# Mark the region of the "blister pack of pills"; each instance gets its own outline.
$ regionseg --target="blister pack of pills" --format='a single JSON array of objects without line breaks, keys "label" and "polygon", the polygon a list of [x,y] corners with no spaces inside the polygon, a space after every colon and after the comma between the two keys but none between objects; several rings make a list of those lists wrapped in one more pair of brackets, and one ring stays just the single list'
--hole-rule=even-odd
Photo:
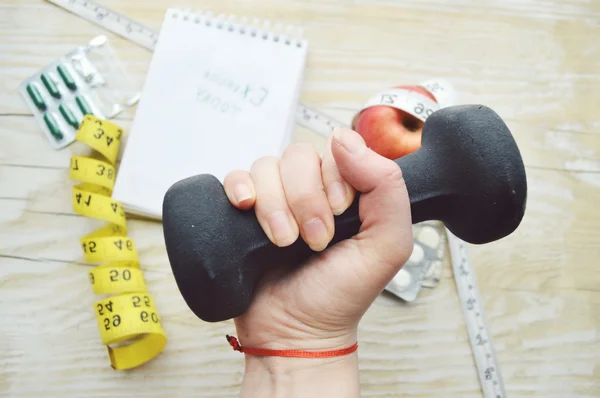
[{"label": "blister pack of pills", "polygon": [[74,141],[76,132],[86,114],[91,114],[103,119],[110,119],[138,101],[140,94],[139,88],[132,84],[106,36],[96,36],[85,45],[80,46],[49,64],[27,79],[20,86],[21,93],[53,148],[58,149],[65,147]]},{"label": "blister pack of pills", "polygon": [[407,262],[386,287],[387,291],[408,302],[414,301],[422,287],[435,287],[439,283],[446,249],[446,244],[444,226],[441,222],[424,222],[413,226],[414,242],[414,248],[412,254]]}]

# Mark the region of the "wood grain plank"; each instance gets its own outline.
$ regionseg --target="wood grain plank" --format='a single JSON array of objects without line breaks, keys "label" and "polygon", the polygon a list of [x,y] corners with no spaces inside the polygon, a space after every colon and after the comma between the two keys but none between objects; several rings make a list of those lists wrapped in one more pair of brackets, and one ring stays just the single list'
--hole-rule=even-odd
[{"label": "wood grain plank", "polygon": [[[600,51],[594,38],[600,36],[600,3],[583,0],[461,1],[305,0],[218,1],[208,0],[199,5],[214,11],[277,20],[303,26],[311,47],[300,99],[346,122],[367,98],[380,89],[438,76],[450,79],[460,92],[463,103],[482,103],[495,109],[511,128],[524,156],[529,184],[528,208],[522,224],[512,236],[492,244],[470,248],[509,397],[600,397],[600,273],[597,266],[600,255],[600,211],[596,202],[600,194],[600,84]],[[98,34],[108,34],[134,81],[142,83],[152,54],[42,0],[11,0],[0,3],[0,283],[0,396],[30,398],[143,396],[148,397],[236,397],[243,370],[243,358],[228,347],[223,336],[234,331],[231,321],[215,324],[201,322],[189,311],[177,289],[170,270],[159,222],[129,218],[129,235],[135,240],[150,291],[154,296],[170,341],[160,357],[129,373],[111,370],[95,324],[92,304],[97,298],[91,291],[78,239],[104,224],[72,213],[68,169],[70,155],[89,152],[79,143],[58,152],[50,149],[17,90],[21,81],[58,56]],[[440,286],[423,290],[417,301],[407,304],[384,292],[367,312],[360,327],[361,379],[364,397],[482,397],[449,263],[445,262]],[[160,0],[107,1],[102,3],[157,29],[168,3]],[[321,151],[326,139],[298,126],[293,140],[312,143]],[[128,132],[135,112],[134,106],[117,119]],[[199,9],[198,2],[184,0],[177,5]]]},{"label": "wood grain plank", "polygon": [[[110,396],[139,391],[140,395],[154,394],[164,396],[182,391],[189,393],[196,389],[201,396],[221,396],[234,391],[240,379],[241,358],[233,353],[225,342],[224,334],[231,333],[231,322],[216,324],[201,324],[197,319],[193,319],[178,292],[171,276],[164,273],[144,272],[149,291],[154,296],[170,342],[160,357],[133,372],[116,372],[110,368],[105,348],[101,345],[93,311],[93,302],[100,298],[91,292],[87,275],[88,266],[40,262],[32,264],[21,259],[1,259],[3,267],[9,266],[16,271],[1,278],[0,309],[4,319],[0,327],[0,335],[7,344],[7,356],[3,356],[3,374],[10,376],[10,382],[5,391],[18,397],[55,396],[75,397],[92,390],[96,396]],[[203,369],[204,377],[192,377],[197,369]],[[37,272],[24,272],[15,270],[35,267]],[[164,374],[159,378],[152,376],[158,369]],[[37,375],[36,383],[31,383],[31,374]],[[35,284],[38,289],[30,289],[31,284]],[[202,333],[202,339],[197,339],[198,333]],[[191,381],[180,385],[186,378]],[[238,370],[231,371],[232,366]]]},{"label": "wood grain plank", "polygon": [[[35,263],[36,272],[13,272],[3,276],[0,294],[0,309],[7,319],[0,327],[0,332],[9,340],[8,373],[19,375],[10,386],[15,396],[28,397],[40,392],[40,386],[46,386],[48,396],[76,396],[79,391],[68,392],[66,385],[85,385],[99,393],[118,395],[121,388],[137,388],[142,395],[163,396],[173,393],[171,382],[163,385],[141,383],[158,370],[165,380],[179,379],[181,392],[189,394],[195,388],[203,389],[202,396],[212,396],[215,391],[233,391],[239,382],[240,359],[230,352],[222,336],[232,330],[231,323],[207,324],[194,319],[178,294],[172,278],[162,273],[147,273],[149,290],[154,296],[171,341],[160,357],[125,378],[107,368],[105,353],[98,340],[91,304],[94,298],[89,289],[85,267],[77,265]],[[369,397],[381,394],[425,396],[435,395],[440,391],[466,396],[478,396],[478,388],[452,279],[445,278],[439,288],[425,291],[422,299],[413,304],[403,304],[386,294],[380,297],[366,315],[361,327],[361,379]],[[505,376],[516,381],[510,392],[522,396],[559,396],[572,390],[565,381],[594,376],[598,338],[595,321],[588,314],[600,303],[600,294],[573,291],[545,294],[528,291],[505,291],[501,289],[487,289],[485,304]],[[38,384],[27,383],[26,370],[46,369]],[[24,268],[23,260],[10,260],[13,270]],[[570,314],[570,323],[561,322],[562,314]],[[546,372],[534,373],[529,370],[546,366]],[[32,283],[40,288],[35,290],[28,289]],[[63,382],[58,384],[51,381],[60,377]],[[597,392],[600,386],[588,383]],[[561,363],[551,367],[546,363]]]},{"label": "wood grain plank", "polygon": [[[481,247],[474,247],[475,262],[484,264],[487,270],[502,272],[516,262],[524,264],[512,282],[523,283],[531,289],[543,288],[537,281],[541,266],[545,272],[553,274],[550,285],[561,282],[563,287],[567,286],[591,289],[600,285],[600,274],[596,276],[574,271],[588,266],[586,259],[599,255],[600,246],[596,245],[598,237],[594,232],[600,220],[600,216],[595,210],[595,195],[582,195],[583,192],[591,192],[589,185],[563,173],[549,170],[531,170],[530,175],[529,206],[523,223],[513,236]],[[104,224],[100,221],[84,218],[75,214],[72,209],[70,187],[72,183],[59,177],[65,171],[50,169],[23,169],[20,175],[33,185],[20,184],[22,191],[13,195],[18,198],[26,194],[28,199],[5,199],[7,220],[0,224],[1,247],[6,253],[21,256],[33,251],[46,258],[81,261],[78,239]],[[138,250],[150,250],[153,246],[159,252],[164,251],[161,224],[154,221],[131,219],[128,223],[132,239],[140,241]],[[576,210],[565,214],[563,210],[577,202]],[[24,241],[18,231],[27,232],[28,239]],[[575,286],[568,285],[569,275],[575,279]],[[532,248],[529,244],[529,239],[535,239],[538,244]],[[45,184],[51,178],[55,178],[56,182]],[[491,252],[495,254],[491,258],[486,255]],[[165,261],[164,252],[160,259]],[[600,186],[594,192],[600,191]]]},{"label": "wood grain plank", "polygon": [[[10,215],[0,222],[0,255],[11,256],[37,260],[50,260],[85,264],[82,250],[79,243],[79,239],[105,225],[103,221],[87,218],[74,214],[48,213],[28,210],[17,201],[0,201],[4,208],[11,211]],[[162,232],[162,226],[159,222],[135,219],[130,219],[127,223],[129,237],[133,239],[141,262],[145,264],[147,269],[157,269],[168,264]]]},{"label": "wood grain plank", "polygon": [[[600,174],[600,136],[594,133],[584,133],[542,124],[533,126],[528,122],[512,120],[505,120],[520,148],[527,169],[552,169],[573,172],[572,175],[585,174],[591,175],[580,179],[600,183],[599,177],[594,175]],[[45,138],[31,117],[8,116],[3,118],[4,122],[0,127],[0,140],[6,144],[5,149],[0,148],[0,167],[4,166],[46,167],[66,170],[69,166],[71,155],[89,155],[92,151],[81,143],[75,143],[60,151],[52,150]],[[293,138],[294,142],[304,142],[312,144],[321,152],[326,142],[325,138],[301,126],[296,126]],[[127,145],[128,132],[131,126],[131,120],[117,119],[116,123],[123,127],[125,134],[119,153],[119,162]],[[348,120],[359,108],[352,110],[330,109],[330,113],[340,120]]]},{"label": "wood grain plank", "polygon": [[[512,8],[495,3],[495,7],[510,11],[511,15],[493,12],[494,6],[486,6],[487,13],[476,12],[483,7],[474,2],[465,2],[459,13],[446,7],[428,13],[405,3],[376,7],[354,3],[324,4],[297,2],[291,3],[292,12],[283,12],[278,2],[266,2],[259,12],[245,2],[229,5],[212,1],[205,4],[217,12],[232,12],[268,18],[282,18],[286,22],[302,24],[312,44],[302,98],[319,106],[326,104],[357,108],[374,92],[392,85],[417,81],[439,75],[448,75],[463,94],[463,101],[489,104],[504,117],[525,120],[541,119],[554,124],[570,124],[576,119],[584,130],[597,129],[600,124],[591,107],[599,98],[594,43],[584,39],[599,34],[600,26],[591,19],[581,23],[575,19],[566,19],[557,24],[550,18],[527,19]],[[90,37],[99,29],[87,22],[71,16],[53,6],[42,3],[49,17],[34,29],[49,31],[39,52],[33,54],[18,49],[37,43],[35,33],[19,35],[21,42],[14,45],[2,44],[11,64],[5,84],[12,88],[46,62],[71,48],[65,44],[71,26]],[[107,2],[115,8],[130,15],[146,16],[154,21],[153,26],[159,26],[165,7],[159,3],[149,3],[142,9],[136,8],[139,3],[124,7],[115,2]],[[0,32],[0,37],[7,37],[16,27],[29,26],[29,14],[15,7],[7,9],[12,18]],[[145,58],[136,52],[136,46],[117,39],[117,48],[127,61]],[[8,101],[1,107],[8,112],[28,113],[21,101]],[[454,22],[452,32],[443,29],[423,29],[450,17]],[[134,79],[143,80],[148,53],[146,59],[132,66]],[[592,5],[579,11],[595,16],[598,7]],[[402,29],[379,29],[380,20],[391,26],[402,25]],[[67,25],[56,23],[68,17],[72,24]],[[583,103],[574,100],[582,96],[590,100]],[[182,6],[194,6],[193,2],[183,2]],[[310,18],[312,11],[320,17]],[[521,15],[518,23],[514,14]]]}]

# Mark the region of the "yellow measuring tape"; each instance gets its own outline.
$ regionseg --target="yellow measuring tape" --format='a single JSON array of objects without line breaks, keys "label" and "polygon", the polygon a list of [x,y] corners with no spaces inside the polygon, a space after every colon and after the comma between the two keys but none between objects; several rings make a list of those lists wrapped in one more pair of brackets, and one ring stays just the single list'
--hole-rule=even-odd
[{"label": "yellow measuring tape", "polygon": [[111,198],[116,175],[115,163],[121,141],[122,129],[112,123],[87,114],[76,134],[75,140],[82,142],[102,155],[103,159],[84,156],[72,156],[69,175],[71,179],[82,182],[72,188],[74,211],[81,215],[106,221],[108,225],[80,239],[86,262],[100,264],[88,273],[94,294],[108,294],[112,295],[93,304],[102,343],[107,346],[111,366],[118,370],[134,368],[150,360],[159,354],[166,345],[167,339],[152,297],[147,290],[134,242],[126,235],[127,231],[125,214],[121,204]]}]

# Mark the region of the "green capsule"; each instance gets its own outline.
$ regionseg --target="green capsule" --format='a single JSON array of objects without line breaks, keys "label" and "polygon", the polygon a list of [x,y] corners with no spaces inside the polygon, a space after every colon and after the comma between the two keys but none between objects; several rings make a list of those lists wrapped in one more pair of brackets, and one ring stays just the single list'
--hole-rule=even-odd
[{"label": "green capsule", "polygon": [[58,65],[60,66],[57,66],[57,71],[67,87],[72,90],[76,90],[77,86],[75,82],[67,68],[62,65]]},{"label": "green capsule", "polygon": [[79,126],[79,123],[73,112],[70,107],[70,106],[64,104],[60,104],[62,105],[59,105],[59,109],[63,117],[67,122],[67,123],[76,128],[80,127]]},{"label": "green capsule", "polygon": [[61,98],[61,95],[56,84],[53,79],[45,74],[41,74],[41,79],[47,90],[53,97],[57,98]]},{"label": "green capsule", "polygon": [[44,119],[48,128],[53,136],[59,140],[63,138],[63,135],[57,122],[53,116],[49,113],[44,114]]},{"label": "green capsule", "polygon": [[75,98],[79,108],[84,115],[93,115],[93,113],[90,108],[87,102],[83,97],[77,96]]},{"label": "green capsule", "polygon": [[47,106],[37,87],[34,83],[29,83],[27,86],[27,91],[31,98],[37,108],[43,111],[47,110]]}]

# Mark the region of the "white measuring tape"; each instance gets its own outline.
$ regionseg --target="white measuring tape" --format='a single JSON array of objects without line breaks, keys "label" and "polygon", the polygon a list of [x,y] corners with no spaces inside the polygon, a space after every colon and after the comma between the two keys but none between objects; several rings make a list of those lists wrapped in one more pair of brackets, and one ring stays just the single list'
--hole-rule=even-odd
[{"label": "white measuring tape", "polygon": [[81,0],[46,0],[65,9],[79,16],[129,40],[137,44],[150,50],[154,50],[158,37],[158,33],[152,29],[147,27],[93,1]]},{"label": "white measuring tape", "polygon": [[419,93],[405,89],[397,88],[380,92],[370,98],[363,107],[363,110],[373,106],[385,105],[391,107],[401,110],[419,119],[424,122],[431,114],[440,108],[438,103]]},{"label": "white measuring tape", "polygon": [[470,343],[477,367],[480,383],[486,398],[506,398],[503,382],[488,326],[485,317],[482,303],[474,272],[474,268],[469,258],[466,244],[446,229],[450,249],[453,271],[462,308],[469,335]]},{"label": "white measuring tape", "polygon": [[[472,263],[469,258],[466,244],[446,229],[451,255],[451,259],[458,292],[481,385],[485,398],[506,398],[503,382],[484,313]],[[423,121],[431,114],[440,108],[457,104],[456,93],[450,84],[443,80],[434,79],[423,82],[419,85],[427,90],[435,97],[436,101],[406,89],[391,89],[382,91],[366,101],[362,109],[378,105],[391,106],[404,111]],[[157,32],[123,15],[89,0],[46,0],[152,51],[159,37]],[[301,103],[296,114],[296,123],[328,137],[334,127],[350,127],[347,123],[340,122]]]}]

